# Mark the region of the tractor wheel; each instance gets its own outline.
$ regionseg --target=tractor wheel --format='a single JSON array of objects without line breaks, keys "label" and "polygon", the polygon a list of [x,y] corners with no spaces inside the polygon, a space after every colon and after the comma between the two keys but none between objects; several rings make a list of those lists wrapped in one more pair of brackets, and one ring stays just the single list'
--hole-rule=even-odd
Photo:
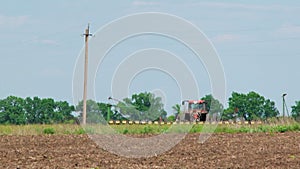
[{"label": "tractor wheel", "polygon": [[186,121],[190,121],[191,119],[191,115],[189,113],[185,113],[185,117],[184,120]]},{"label": "tractor wheel", "polygon": [[206,120],[206,118],[207,114],[201,114],[200,117],[200,121],[201,121],[205,122]]}]

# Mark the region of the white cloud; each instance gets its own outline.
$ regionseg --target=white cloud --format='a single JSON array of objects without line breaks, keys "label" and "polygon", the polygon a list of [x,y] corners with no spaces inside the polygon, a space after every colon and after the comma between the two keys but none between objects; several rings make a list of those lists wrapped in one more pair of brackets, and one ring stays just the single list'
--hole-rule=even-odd
[{"label": "white cloud", "polygon": [[144,1],[133,1],[132,4],[134,6],[148,6],[159,5],[159,2]]},{"label": "white cloud", "polygon": [[0,15],[0,27],[17,27],[22,25],[26,23],[29,19],[29,17],[27,16],[8,16]]},{"label": "white cloud", "polygon": [[212,41],[216,43],[226,42],[230,42],[239,40],[242,38],[238,35],[232,34],[221,34],[223,35],[218,35],[212,38]]}]

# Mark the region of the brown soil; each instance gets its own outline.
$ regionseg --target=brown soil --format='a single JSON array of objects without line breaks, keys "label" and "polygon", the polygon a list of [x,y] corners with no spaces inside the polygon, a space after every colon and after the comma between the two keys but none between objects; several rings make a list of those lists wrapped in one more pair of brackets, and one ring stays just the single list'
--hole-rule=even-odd
[{"label": "brown soil", "polygon": [[0,168],[97,168],[191,168],[296,168],[300,168],[300,132],[291,132],[289,133],[284,133],[268,134],[264,133],[252,134],[216,134],[209,138],[204,144],[198,143],[199,134],[190,134],[175,147],[161,155],[155,157],[134,159],[132,158],[120,157],[98,148],[96,144],[85,135],[54,135],[24,136],[0,136]]}]

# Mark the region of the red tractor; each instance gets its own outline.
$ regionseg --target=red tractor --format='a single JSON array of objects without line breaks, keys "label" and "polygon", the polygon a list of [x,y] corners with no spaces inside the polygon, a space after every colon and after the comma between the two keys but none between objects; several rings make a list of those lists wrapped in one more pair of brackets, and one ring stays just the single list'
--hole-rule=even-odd
[{"label": "red tractor", "polygon": [[202,121],[206,121],[206,117],[208,112],[207,105],[207,103],[203,100],[186,100],[182,101],[183,111],[183,116],[184,121],[197,121],[195,122]]}]

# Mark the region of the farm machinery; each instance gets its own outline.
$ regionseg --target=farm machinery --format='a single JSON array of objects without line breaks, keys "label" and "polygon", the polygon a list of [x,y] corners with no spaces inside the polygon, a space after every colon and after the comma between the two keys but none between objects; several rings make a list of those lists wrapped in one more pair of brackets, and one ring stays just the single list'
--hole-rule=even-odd
[{"label": "farm machinery", "polygon": [[206,101],[202,100],[183,100],[182,103],[183,111],[178,115],[177,120],[182,121],[197,121],[195,122],[202,121],[206,121],[207,114],[208,112],[207,105]]}]

